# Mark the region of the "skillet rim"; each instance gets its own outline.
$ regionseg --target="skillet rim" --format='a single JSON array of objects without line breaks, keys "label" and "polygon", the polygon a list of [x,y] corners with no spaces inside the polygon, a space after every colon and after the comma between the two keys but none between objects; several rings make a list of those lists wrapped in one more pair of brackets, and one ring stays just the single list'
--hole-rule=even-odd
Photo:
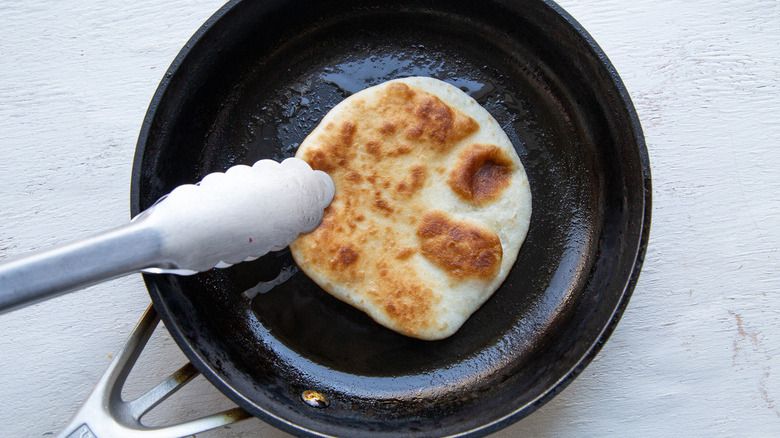
[{"label": "skillet rim", "polygon": [[[484,436],[504,428],[528,416],[561,392],[590,364],[614,331],[628,304],[637,284],[648,246],[652,208],[652,188],[649,155],[638,115],[628,92],[611,61],[589,33],[567,12],[553,0],[536,0],[563,19],[581,39],[581,43],[609,74],[610,81],[617,91],[622,108],[631,123],[630,128],[637,148],[643,193],[641,209],[637,205],[637,211],[642,211],[639,240],[633,257],[634,263],[619,300],[607,323],[583,356],[564,374],[543,393],[525,405],[496,420],[452,436]],[[142,274],[154,307],[160,315],[166,328],[184,354],[210,383],[237,404],[262,420],[289,433],[297,435],[328,436],[280,417],[259,407],[223,379],[191,345],[162,299],[153,274]],[[151,100],[140,129],[133,162],[130,196],[132,217],[140,213],[140,182],[143,158],[154,118],[172,79],[190,52],[221,18],[244,0],[230,0],[206,20],[185,44],[174,59],[161,80]]]}]

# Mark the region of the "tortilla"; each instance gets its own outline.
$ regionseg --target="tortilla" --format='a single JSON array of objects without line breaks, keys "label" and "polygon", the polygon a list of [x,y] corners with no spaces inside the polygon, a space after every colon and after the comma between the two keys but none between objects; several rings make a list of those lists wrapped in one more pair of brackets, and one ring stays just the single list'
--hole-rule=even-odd
[{"label": "tortilla", "polygon": [[452,85],[432,78],[414,77],[386,82],[356,93],[335,106],[300,146],[295,156],[308,162],[312,168],[328,173],[334,179],[336,194],[321,223],[313,232],[299,236],[290,246],[297,264],[314,281],[331,295],[364,311],[378,323],[407,336],[428,340],[444,339],[454,333],[501,285],[514,263],[530,224],[531,194],[525,171],[508,137],[490,114],[468,95]]}]

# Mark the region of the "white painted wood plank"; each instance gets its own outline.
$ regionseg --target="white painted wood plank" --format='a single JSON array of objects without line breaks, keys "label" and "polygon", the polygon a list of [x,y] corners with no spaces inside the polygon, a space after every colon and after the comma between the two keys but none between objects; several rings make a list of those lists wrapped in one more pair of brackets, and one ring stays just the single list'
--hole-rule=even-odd
[{"label": "white painted wood plank", "polygon": [[[780,80],[780,1],[605,1],[561,0],[561,4],[595,37],[617,68],[633,98],[645,130],[653,170],[654,206],[650,248],[636,292],[619,326],[596,360],[564,392],[530,417],[495,436],[780,436],[780,308],[777,303],[780,286]],[[146,107],[165,69],[190,35],[220,6],[220,1],[50,2],[40,4],[10,0],[0,3],[0,189],[0,260],[127,221],[130,169],[135,141]],[[149,302],[139,276],[130,276],[0,317],[0,436],[47,436],[59,429],[82,402]],[[138,391],[185,361],[164,330],[159,330],[139,365],[145,377],[132,377]],[[196,413],[205,406],[230,407],[230,403],[206,382],[187,388],[183,402],[166,404],[159,421]],[[237,426],[204,434],[211,437],[289,436],[253,419]]]}]

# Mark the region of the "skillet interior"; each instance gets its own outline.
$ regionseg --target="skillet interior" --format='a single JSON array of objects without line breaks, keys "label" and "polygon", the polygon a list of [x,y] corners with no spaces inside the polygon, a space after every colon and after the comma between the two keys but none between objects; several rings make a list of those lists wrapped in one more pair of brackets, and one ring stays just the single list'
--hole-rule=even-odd
[{"label": "skillet interior", "polygon": [[[392,78],[414,75],[432,76],[460,86],[488,109],[509,135],[522,160],[531,182],[534,210],[528,237],[505,284],[453,337],[432,343],[406,338],[382,328],[360,312],[327,295],[301,273],[249,304],[242,292],[260,281],[270,280],[292,259],[287,251],[268,255],[257,261],[187,277],[146,275],[148,290],[166,326],[184,352],[211,382],[251,413],[293,433],[350,436],[410,434],[424,436],[466,433],[485,434],[525,416],[558,392],[587,364],[611,331],[627,301],[639,271],[649,225],[649,168],[639,123],[622,84],[604,56],[586,34],[554,4],[539,1],[497,2],[387,2],[368,6],[345,1],[231,2],[207,22],[176,58],[152,102],[140,136],[133,174],[132,208],[134,215],[179,184],[195,182],[211,172],[260,159],[292,156],[300,142],[330,108],[351,93]],[[332,404],[323,410],[302,404],[300,394],[310,388],[324,393]]]}]

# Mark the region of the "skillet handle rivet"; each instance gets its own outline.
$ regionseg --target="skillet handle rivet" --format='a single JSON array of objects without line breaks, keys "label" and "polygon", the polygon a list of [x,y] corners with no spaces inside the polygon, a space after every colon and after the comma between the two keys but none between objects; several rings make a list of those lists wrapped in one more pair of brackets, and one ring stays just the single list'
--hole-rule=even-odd
[{"label": "skillet handle rivet", "polygon": [[319,408],[325,408],[329,406],[329,401],[326,396],[319,392],[311,390],[305,390],[301,395],[302,400],[308,405],[312,407]]}]

